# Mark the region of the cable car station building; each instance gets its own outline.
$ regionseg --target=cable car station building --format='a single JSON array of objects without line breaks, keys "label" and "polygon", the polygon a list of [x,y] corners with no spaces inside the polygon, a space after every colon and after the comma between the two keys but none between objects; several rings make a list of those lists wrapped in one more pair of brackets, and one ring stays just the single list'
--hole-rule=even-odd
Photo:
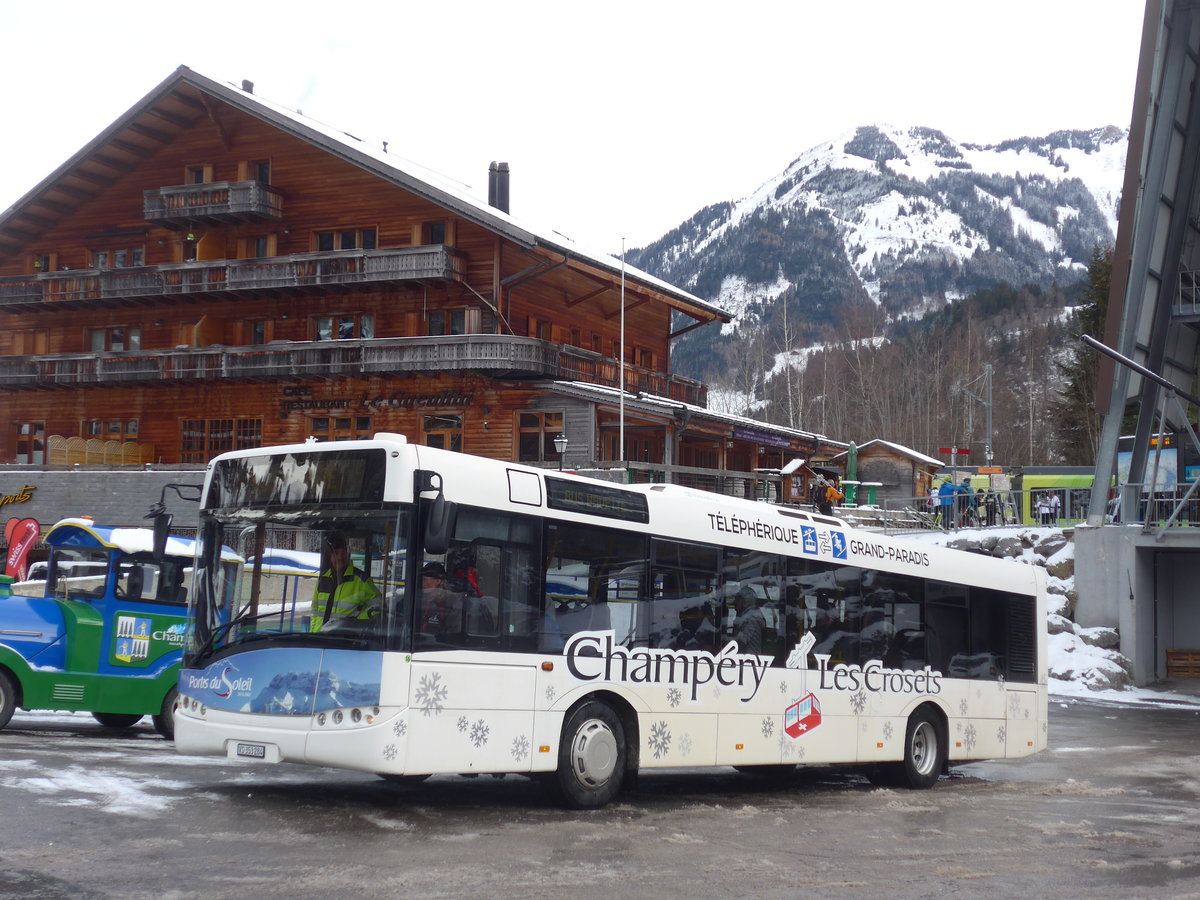
[{"label": "cable car station building", "polygon": [[265,101],[245,81],[239,90],[181,67],[0,217],[0,399],[7,414],[0,435],[0,463],[33,466],[203,464],[218,452],[307,439],[345,440],[393,430],[418,443],[538,465],[622,469],[622,477],[665,479],[712,490],[764,497],[767,475],[794,459],[826,458],[846,447],[821,436],[708,411],[706,385],[670,372],[670,341],[691,328],[731,320],[723,309],[549,230],[532,229],[508,214],[509,167],[492,164],[486,204],[458,185],[341,132]]}]

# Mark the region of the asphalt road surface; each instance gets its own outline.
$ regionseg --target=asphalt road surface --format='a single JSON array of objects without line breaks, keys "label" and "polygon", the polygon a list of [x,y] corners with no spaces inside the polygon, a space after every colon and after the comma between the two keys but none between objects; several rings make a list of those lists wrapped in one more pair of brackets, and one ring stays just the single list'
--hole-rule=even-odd
[{"label": "asphalt road surface", "polygon": [[1073,898],[1200,897],[1200,710],[1182,707],[1142,708],[1051,700],[1050,749],[1032,759],[970,764],[924,792],[876,788],[851,770],[812,766],[784,779],[754,778],[729,769],[646,775],[611,806],[593,812],[567,812],[528,778],[440,777],[416,786],[393,784],[367,775],[295,766],[236,765],[179,755],[144,722],[130,733],[104,729],[86,716],[17,715],[0,736],[0,897],[4,900],[117,900],[216,898],[327,900],[406,897],[606,898],[645,897],[972,897]]}]

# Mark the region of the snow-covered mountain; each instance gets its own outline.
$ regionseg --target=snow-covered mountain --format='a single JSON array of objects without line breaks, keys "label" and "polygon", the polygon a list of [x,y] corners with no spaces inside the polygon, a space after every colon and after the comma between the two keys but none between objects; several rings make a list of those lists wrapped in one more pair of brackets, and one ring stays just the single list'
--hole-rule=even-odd
[{"label": "snow-covered mountain", "polygon": [[[818,339],[822,328],[835,322],[845,303],[868,302],[881,306],[892,320],[920,315],[953,299],[998,284],[1071,284],[1081,277],[1093,247],[1113,244],[1128,132],[1112,126],[1086,131],[1062,131],[1036,138],[1023,137],[987,146],[961,143],[930,127],[863,126],[806,151],[782,172],[743,199],[708,206],[650,246],[629,253],[629,262],[723,306],[739,317],[727,333],[759,324],[780,325],[786,303],[791,332],[799,340]],[[676,371],[701,375],[709,344],[720,338],[705,329],[687,335],[676,351]]]}]

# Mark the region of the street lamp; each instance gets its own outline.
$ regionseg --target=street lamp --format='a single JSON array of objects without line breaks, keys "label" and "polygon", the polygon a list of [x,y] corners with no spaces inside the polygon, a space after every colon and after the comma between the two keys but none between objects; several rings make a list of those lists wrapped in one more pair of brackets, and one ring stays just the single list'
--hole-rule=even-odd
[{"label": "street lamp", "polygon": [[568,443],[568,438],[560,432],[553,440],[554,447],[559,457],[559,471],[563,471],[563,459]]}]

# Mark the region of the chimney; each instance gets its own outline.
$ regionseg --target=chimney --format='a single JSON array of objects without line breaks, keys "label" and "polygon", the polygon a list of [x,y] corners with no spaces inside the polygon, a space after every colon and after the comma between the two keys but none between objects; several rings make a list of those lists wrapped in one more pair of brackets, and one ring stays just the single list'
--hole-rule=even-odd
[{"label": "chimney", "polygon": [[505,162],[493,162],[489,166],[488,201],[489,205],[505,213],[509,213],[509,164]]},{"label": "chimney", "polygon": [[243,79],[241,84],[242,90],[249,94],[253,94],[254,90],[254,86],[253,82],[247,79]]}]

